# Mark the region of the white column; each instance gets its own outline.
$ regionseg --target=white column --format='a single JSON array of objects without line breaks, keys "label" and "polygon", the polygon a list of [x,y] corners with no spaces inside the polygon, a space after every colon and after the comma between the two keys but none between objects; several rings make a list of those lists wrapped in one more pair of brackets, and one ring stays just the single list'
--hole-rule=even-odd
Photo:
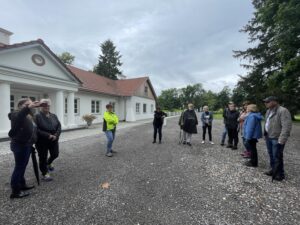
[{"label": "white column", "polygon": [[70,92],[68,95],[67,104],[68,105],[67,108],[67,113],[68,123],[68,127],[74,127],[75,125],[75,121],[74,104],[74,92]]},{"label": "white column", "polygon": [[55,103],[55,108],[56,114],[63,128],[64,124],[64,100],[63,91],[58,91],[56,92]]},{"label": "white column", "polygon": [[7,134],[10,129],[10,120],[8,119],[8,115],[10,111],[10,84],[6,83],[0,83],[0,137],[7,137]]}]

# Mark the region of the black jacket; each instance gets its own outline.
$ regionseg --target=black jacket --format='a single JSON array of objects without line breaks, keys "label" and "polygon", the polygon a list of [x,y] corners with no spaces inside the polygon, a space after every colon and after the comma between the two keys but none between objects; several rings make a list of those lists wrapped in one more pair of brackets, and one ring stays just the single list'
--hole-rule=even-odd
[{"label": "black jacket", "polygon": [[164,119],[163,117],[167,117],[167,114],[165,112],[161,111],[159,112],[155,111],[154,113],[154,117],[153,124],[156,126],[162,126]]},{"label": "black jacket", "polygon": [[48,140],[50,134],[51,135],[55,135],[57,137],[57,141],[58,140],[61,133],[61,124],[56,115],[52,113],[49,113],[49,117],[46,116],[43,112],[39,112],[35,117],[36,123],[37,125],[38,141]]},{"label": "black jacket", "polygon": [[36,128],[35,128],[32,120],[26,116],[30,113],[30,109],[27,107],[25,107],[19,111],[12,112],[8,114],[8,116],[11,121],[11,129],[8,134],[12,141],[21,144],[32,144],[36,142],[37,137],[36,132]]},{"label": "black jacket", "polygon": [[226,114],[224,118],[225,120],[225,124],[226,128],[231,129],[237,129],[239,124],[238,120],[239,116],[239,112],[235,110],[232,111],[228,110],[227,109]]},{"label": "black jacket", "polygon": [[190,133],[197,133],[197,129],[198,121],[197,116],[194,110],[187,110],[183,113],[182,117],[183,125],[182,127],[185,132]]}]

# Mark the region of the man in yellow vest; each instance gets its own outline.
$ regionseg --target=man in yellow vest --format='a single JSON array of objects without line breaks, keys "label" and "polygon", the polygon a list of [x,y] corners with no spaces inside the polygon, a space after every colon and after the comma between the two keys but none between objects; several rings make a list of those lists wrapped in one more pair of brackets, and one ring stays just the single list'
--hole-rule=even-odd
[{"label": "man in yellow vest", "polygon": [[103,131],[105,132],[107,139],[107,151],[106,156],[108,157],[112,157],[114,152],[115,154],[116,152],[112,150],[112,145],[115,138],[116,126],[118,124],[119,120],[117,116],[113,111],[113,106],[110,104],[109,104],[105,106],[107,110],[104,114],[103,121]]}]

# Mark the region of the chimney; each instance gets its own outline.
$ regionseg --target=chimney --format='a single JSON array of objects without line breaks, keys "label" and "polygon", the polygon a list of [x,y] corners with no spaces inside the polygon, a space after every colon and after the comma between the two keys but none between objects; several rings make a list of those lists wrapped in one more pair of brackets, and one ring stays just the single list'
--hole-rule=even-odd
[{"label": "chimney", "polygon": [[2,28],[0,28],[0,46],[9,45],[10,43],[10,37],[13,33],[9,31]]}]

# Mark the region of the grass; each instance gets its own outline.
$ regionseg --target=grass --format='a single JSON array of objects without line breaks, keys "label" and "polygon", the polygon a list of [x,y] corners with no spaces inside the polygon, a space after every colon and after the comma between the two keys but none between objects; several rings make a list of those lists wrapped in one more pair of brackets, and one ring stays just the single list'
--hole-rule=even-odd
[{"label": "grass", "polygon": [[213,116],[214,119],[223,119],[223,115],[220,113],[214,113]]}]

